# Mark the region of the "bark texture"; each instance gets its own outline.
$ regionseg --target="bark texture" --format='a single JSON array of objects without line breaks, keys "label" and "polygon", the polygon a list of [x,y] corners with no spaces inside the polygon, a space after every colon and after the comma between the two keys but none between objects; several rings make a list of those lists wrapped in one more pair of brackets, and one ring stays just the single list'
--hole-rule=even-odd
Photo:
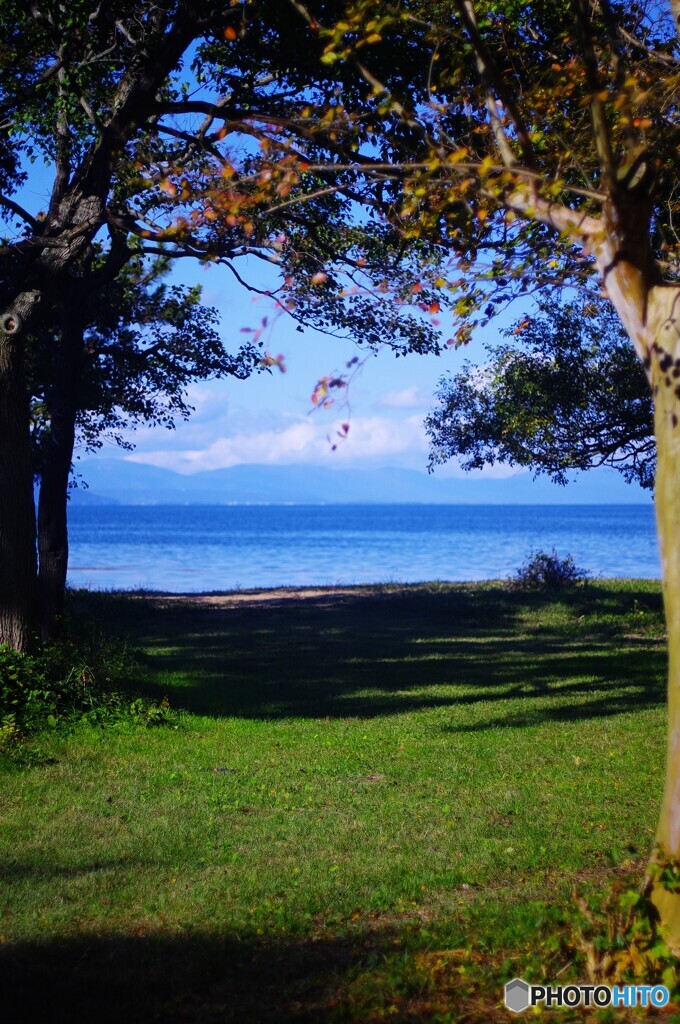
[{"label": "bark texture", "polygon": [[35,513],[29,427],[29,405],[24,376],[23,351],[12,330],[21,312],[14,308],[10,321],[6,320],[0,334],[0,641],[20,651],[29,651],[33,644],[35,631],[36,587],[36,548]]},{"label": "bark texture", "polygon": [[67,498],[76,418],[66,410],[54,413],[52,424],[52,436],[49,442],[49,453],[41,477],[38,508],[38,542],[39,564],[38,586],[40,630],[43,641],[54,632],[58,618],[63,612],[69,553],[67,515]]},{"label": "bark texture", "polygon": [[[680,861],[680,289],[675,287],[657,287],[650,291],[648,310],[649,345],[649,369],[655,404],[655,431],[658,451],[655,499],[663,578],[663,588],[669,652],[667,761],[664,794],[657,832],[657,860]],[[672,892],[657,884],[652,894],[672,948],[680,952],[680,893]]]},{"label": "bark texture", "polygon": [[53,633],[63,611],[69,552],[67,514],[68,485],[74,446],[84,332],[83,313],[83,301],[75,290],[63,307],[61,332],[53,351],[54,371],[54,383],[48,398],[50,429],[40,468],[40,485],[38,511],[38,552],[39,556],[38,587],[40,630],[43,641]]}]

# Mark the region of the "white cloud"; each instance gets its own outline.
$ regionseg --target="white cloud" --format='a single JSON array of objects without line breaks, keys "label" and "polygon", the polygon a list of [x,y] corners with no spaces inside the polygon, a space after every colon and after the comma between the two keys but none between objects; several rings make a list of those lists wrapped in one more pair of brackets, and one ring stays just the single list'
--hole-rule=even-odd
[{"label": "white cloud", "polygon": [[379,405],[385,408],[400,409],[426,409],[430,407],[433,401],[432,396],[416,385],[413,385],[401,390],[389,392],[380,398]]},{"label": "white cloud", "polygon": [[398,421],[382,417],[360,417],[348,420],[350,429],[346,437],[338,437],[343,420],[331,422],[312,416],[278,428],[236,433],[218,437],[197,448],[141,450],[128,457],[131,461],[156,465],[187,473],[223,468],[240,464],[278,464],[336,462],[341,464],[386,461],[392,464],[402,464],[415,456],[422,467],[426,462],[427,443],[421,419],[418,415]]}]

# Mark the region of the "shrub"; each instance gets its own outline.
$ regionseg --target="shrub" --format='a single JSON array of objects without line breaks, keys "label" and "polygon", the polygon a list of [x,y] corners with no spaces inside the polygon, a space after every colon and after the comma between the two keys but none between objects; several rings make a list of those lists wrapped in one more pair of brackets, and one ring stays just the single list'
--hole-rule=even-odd
[{"label": "shrub", "polygon": [[46,645],[37,657],[22,654],[4,645],[0,645],[0,749],[7,749],[23,737],[44,727],[67,727],[82,721],[100,725],[126,720],[143,725],[163,724],[170,716],[167,698],[157,702],[137,695],[134,691],[142,673],[139,657],[124,642],[107,634],[96,622],[79,619],[76,631],[75,623],[57,639]]},{"label": "shrub", "polygon": [[571,556],[560,557],[554,548],[548,553],[539,551],[532,554],[529,558],[516,572],[509,583],[512,590],[557,590],[572,587],[589,579],[588,571],[577,566]]},{"label": "shrub", "polygon": [[0,742],[4,745],[11,741],[23,731],[30,731],[48,720],[56,711],[56,694],[52,692],[45,675],[44,666],[39,660],[20,653],[3,644],[0,648]]}]

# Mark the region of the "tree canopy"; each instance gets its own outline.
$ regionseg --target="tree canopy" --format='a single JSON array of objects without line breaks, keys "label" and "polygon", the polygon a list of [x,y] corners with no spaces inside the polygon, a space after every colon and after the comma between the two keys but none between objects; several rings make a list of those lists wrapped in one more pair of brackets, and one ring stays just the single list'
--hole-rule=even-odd
[{"label": "tree canopy", "polygon": [[[196,381],[225,376],[244,378],[262,365],[263,348],[248,340],[229,353],[220,330],[218,312],[201,301],[201,288],[169,283],[169,261],[158,257],[152,262],[134,258],[102,292],[92,296],[81,311],[82,337],[80,347],[82,370],[76,375],[73,408],[76,445],[89,452],[97,449],[107,440],[130,448],[122,433],[143,424],[173,428],[177,420],[189,417],[192,410],[187,397],[188,386]],[[59,400],[57,393],[62,355],[59,320],[32,336],[27,355],[27,378],[31,399],[32,437],[35,450],[35,471],[39,477],[50,428],[52,410]]]},{"label": "tree canopy", "polygon": [[504,333],[506,342],[486,346],[487,359],[481,366],[467,362],[459,372],[441,377],[437,394],[438,404],[425,421],[430,443],[430,467],[457,458],[465,471],[499,463],[533,469],[534,475],[546,474],[557,484],[567,484],[571,472],[607,465],[621,472],[626,480],[652,489],[656,464],[652,400],[647,378],[614,311],[607,304],[563,305],[548,301],[540,304],[538,315],[525,316]]}]

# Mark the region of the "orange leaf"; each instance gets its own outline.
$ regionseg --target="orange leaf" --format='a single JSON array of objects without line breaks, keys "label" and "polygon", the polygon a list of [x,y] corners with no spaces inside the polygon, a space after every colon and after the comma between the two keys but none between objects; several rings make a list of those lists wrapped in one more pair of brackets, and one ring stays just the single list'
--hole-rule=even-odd
[{"label": "orange leaf", "polygon": [[311,400],[314,405],[321,405],[328,394],[327,382],[328,378],[322,378],[315,387],[311,397]]}]

